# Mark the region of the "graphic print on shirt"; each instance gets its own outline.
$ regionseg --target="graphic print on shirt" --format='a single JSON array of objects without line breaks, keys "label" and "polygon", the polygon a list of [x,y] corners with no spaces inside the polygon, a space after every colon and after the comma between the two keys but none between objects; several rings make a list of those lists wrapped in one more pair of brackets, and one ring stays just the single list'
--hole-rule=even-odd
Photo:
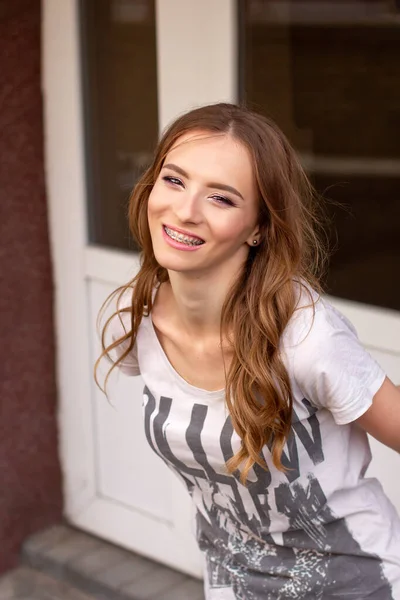
[{"label": "graphic print on shirt", "polygon": [[[349,531],[344,519],[336,519],[327,504],[327,500],[317,478],[310,474],[305,482],[304,476],[300,479],[299,443],[315,466],[324,461],[322,438],[316,410],[305,398],[302,403],[309,416],[303,422],[293,410],[292,429],[281,461],[288,469],[285,473],[286,480],[271,488],[271,472],[254,465],[251,481],[245,487],[240,483],[238,471],[229,476],[222,468],[220,473],[210,464],[202,443],[202,434],[207,425],[209,406],[195,403],[180,442],[185,448],[185,456],[191,456],[187,463],[173,453],[167,439],[168,425],[173,399],[162,395],[159,404],[146,386],[144,409],[145,433],[151,447],[184,481],[192,497],[201,498],[201,506],[197,505],[197,536],[200,549],[205,553],[210,588],[230,588],[238,600],[276,600],[317,598],[321,600],[337,599],[344,596],[355,599],[392,600],[391,587],[384,576],[379,558],[364,552]],[[233,456],[232,441],[234,431],[229,416],[221,429],[219,444],[225,462]],[[270,532],[272,510],[288,522],[280,543],[275,542]]]}]

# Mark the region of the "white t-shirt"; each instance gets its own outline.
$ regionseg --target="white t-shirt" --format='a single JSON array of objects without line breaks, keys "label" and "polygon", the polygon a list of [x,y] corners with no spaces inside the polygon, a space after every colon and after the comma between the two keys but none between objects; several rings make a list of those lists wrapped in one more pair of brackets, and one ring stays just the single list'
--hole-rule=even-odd
[{"label": "white t-shirt", "polygon": [[[293,399],[292,429],[281,460],[288,469],[284,474],[274,467],[268,446],[262,449],[269,471],[255,465],[246,487],[240,483],[238,474],[228,475],[224,463],[239,449],[240,441],[233,429],[225,403],[223,391],[209,392],[190,385],[172,367],[159,342],[150,317],[144,317],[139,330],[134,352],[121,365],[123,372],[134,375],[141,374],[145,384],[143,408],[145,433],[150,446],[184,482],[196,507],[197,540],[205,558],[205,587],[207,600],[268,600],[307,599],[400,600],[400,519],[378,481],[364,476],[371,458],[367,434],[352,423],[370,407],[374,396],[383,383],[386,374],[361,345],[351,324],[325,300],[317,299],[314,318],[312,307],[303,306],[295,312],[281,340],[281,352],[291,380]],[[122,336],[121,323],[115,319],[113,338]],[[130,330],[129,315],[124,315],[125,328]]]}]

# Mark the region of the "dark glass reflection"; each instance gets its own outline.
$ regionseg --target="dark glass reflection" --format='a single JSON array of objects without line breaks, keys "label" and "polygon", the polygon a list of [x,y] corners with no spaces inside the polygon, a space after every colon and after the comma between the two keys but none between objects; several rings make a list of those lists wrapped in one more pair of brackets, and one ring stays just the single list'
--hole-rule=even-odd
[{"label": "dark glass reflection", "polygon": [[336,240],[337,250],[331,259],[327,283],[328,293],[341,297],[400,310],[400,135],[400,14],[396,14],[396,3],[391,1],[345,0],[327,1],[323,0],[293,1],[244,0],[240,4],[242,35],[241,78],[242,96],[252,108],[274,117],[298,150],[318,191],[327,198],[341,203],[344,207],[329,206],[333,223],[332,238]]},{"label": "dark glass reflection", "polygon": [[129,195],[137,179],[149,162],[158,134],[157,76],[156,67],[156,37],[154,0],[81,0],[82,60],[84,91],[86,138],[86,159],[88,192],[89,242],[122,249],[135,249],[127,226],[127,207]]}]

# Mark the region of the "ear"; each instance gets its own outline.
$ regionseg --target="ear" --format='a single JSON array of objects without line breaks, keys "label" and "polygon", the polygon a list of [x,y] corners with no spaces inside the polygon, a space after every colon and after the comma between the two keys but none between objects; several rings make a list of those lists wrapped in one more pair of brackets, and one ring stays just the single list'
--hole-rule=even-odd
[{"label": "ear", "polygon": [[261,237],[261,233],[258,224],[254,229],[250,236],[247,238],[246,242],[250,247],[254,248],[258,246],[260,242]]}]

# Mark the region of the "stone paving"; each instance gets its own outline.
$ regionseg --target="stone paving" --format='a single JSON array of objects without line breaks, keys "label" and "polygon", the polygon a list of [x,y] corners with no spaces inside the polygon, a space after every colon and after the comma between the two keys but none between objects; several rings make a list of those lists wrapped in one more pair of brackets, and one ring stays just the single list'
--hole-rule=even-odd
[{"label": "stone paving", "polygon": [[148,559],[118,547],[68,526],[58,525],[31,537],[24,543],[22,551],[22,566],[0,578],[0,600],[94,600],[204,600],[203,587],[202,582]]}]

